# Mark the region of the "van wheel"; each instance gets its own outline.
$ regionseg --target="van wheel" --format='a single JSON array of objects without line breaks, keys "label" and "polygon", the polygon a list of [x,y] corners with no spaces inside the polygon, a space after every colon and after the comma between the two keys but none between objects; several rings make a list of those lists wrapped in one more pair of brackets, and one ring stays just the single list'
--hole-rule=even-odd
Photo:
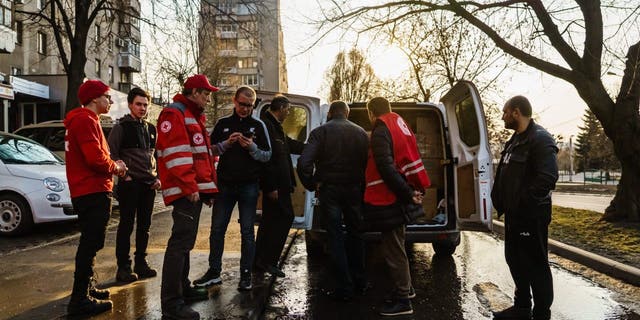
[{"label": "van wheel", "polygon": [[0,195],[0,235],[18,235],[26,233],[31,230],[33,223],[33,219],[30,208],[24,199],[18,195],[5,193]]},{"label": "van wheel", "polygon": [[459,243],[457,243],[450,241],[440,241],[436,242],[433,242],[432,245],[436,255],[443,256],[451,256],[455,251]]}]

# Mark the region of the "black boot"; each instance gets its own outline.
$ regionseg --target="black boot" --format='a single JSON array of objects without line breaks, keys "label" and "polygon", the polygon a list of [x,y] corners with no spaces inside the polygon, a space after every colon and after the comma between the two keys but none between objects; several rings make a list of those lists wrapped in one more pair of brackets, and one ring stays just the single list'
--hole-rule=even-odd
[{"label": "black boot", "polygon": [[109,299],[110,295],[110,291],[106,289],[99,289],[96,287],[97,283],[96,279],[91,277],[88,293],[89,296],[99,300],[102,300]]},{"label": "black boot", "polygon": [[199,320],[200,316],[198,312],[195,311],[188,306],[184,304],[180,304],[172,307],[162,308],[162,319],[181,320]]},{"label": "black boot", "polygon": [[157,275],[157,271],[149,266],[148,262],[144,259],[139,259],[141,260],[136,260],[136,262],[133,271],[137,275],[138,279],[142,279],[154,277]]},{"label": "black boot", "polygon": [[118,266],[117,274],[116,275],[116,279],[118,282],[129,283],[136,281],[138,278],[137,274],[132,271],[130,263],[126,265]]},{"label": "black boot", "polygon": [[86,315],[94,315],[108,311],[112,309],[112,300],[99,300],[89,296],[72,296],[67,307],[67,312],[69,316]]}]

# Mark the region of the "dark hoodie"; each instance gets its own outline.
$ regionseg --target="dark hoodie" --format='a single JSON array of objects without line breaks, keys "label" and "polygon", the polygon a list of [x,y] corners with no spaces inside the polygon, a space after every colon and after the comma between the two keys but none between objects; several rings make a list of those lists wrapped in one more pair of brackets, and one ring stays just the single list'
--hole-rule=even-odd
[{"label": "dark hoodie", "polygon": [[112,160],[123,160],[128,168],[127,175],[136,181],[148,184],[153,184],[157,178],[156,167],[156,160],[154,157],[156,138],[156,129],[152,124],[142,119],[136,119],[127,113],[112,129],[108,138],[108,142],[111,153]]},{"label": "dark hoodie", "polygon": [[66,173],[72,198],[99,192],[111,192],[113,185],[112,174],[116,173],[116,163],[110,158],[108,145],[103,133],[97,113],[83,107],[78,107],[67,114],[64,123],[66,129],[65,144]]}]

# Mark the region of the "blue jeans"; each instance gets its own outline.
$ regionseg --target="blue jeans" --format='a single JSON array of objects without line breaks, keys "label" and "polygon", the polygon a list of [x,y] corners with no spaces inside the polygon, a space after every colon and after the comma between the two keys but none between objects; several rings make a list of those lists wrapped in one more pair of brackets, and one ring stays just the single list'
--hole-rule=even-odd
[{"label": "blue jeans", "polygon": [[225,235],[233,209],[238,202],[241,230],[241,259],[240,263],[241,273],[251,270],[255,253],[254,225],[258,195],[258,182],[236,185],[219,184],[219,192],[214,205],[210,241],[209,267],[216,272],[221,272],[222,257],[224,246]]}]

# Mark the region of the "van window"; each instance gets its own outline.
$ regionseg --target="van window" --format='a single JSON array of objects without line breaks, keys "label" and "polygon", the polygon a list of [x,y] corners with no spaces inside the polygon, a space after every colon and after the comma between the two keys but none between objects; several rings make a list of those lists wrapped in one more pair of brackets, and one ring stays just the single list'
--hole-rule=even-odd
[{"label": "van window", "polygon": [[47,137],[49,133],[49,128],[28,128],[24,129],[21,129],[14,133],[25,137],[44,145]]},{"label": "van window", "polygon": [[459,129],[459,135],[464,143],[469,147],[473,147],[479,145],[480,139],[480,134],[478,124],[478,119],[472,97],[469,96],[457,104],[455,108],[455,112]]},{"label": "van window", "polygon": [[49,150],[54,151],[64,151],[65,149],[65,140],[64,142],[65,135],[65,131],[66,131],[64,127],[57,127],[52,129],[52,131],[48,141],[47,142],[46,146]]},{"label": "van window", "polygon": [[288,114],[286,119],[283,121],[282,126],[285,134],[290,138],[301,142],[305,142],[307,137],[307,117],[308,117],[306,109],[304,107],[300,106],[291,105],[289,114]]}]

